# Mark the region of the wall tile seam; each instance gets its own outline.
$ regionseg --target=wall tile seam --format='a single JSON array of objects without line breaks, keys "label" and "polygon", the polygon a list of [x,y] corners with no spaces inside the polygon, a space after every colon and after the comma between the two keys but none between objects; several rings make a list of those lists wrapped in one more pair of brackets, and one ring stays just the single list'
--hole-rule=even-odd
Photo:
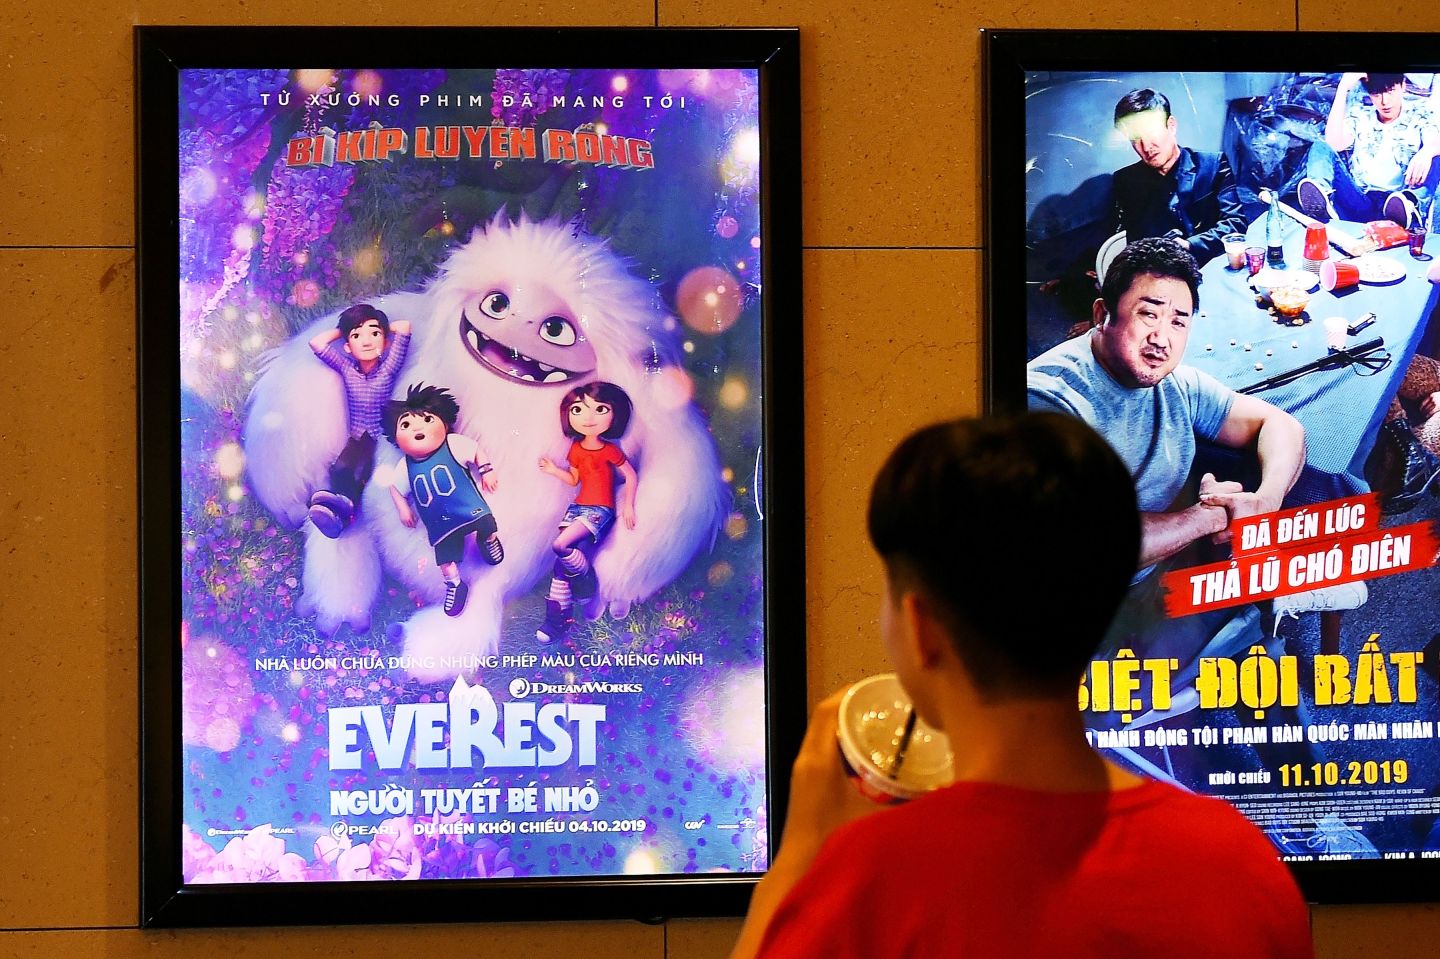
[{"label": "wall tile seam", "polygon": [[0,934],[63,933],[69,932],[74,933],[104,932],[113,931],[138,931],[141,927],[137,924],[132,925],[101,925],[69,926],[50,926],[30,927],[26,926],[10,927],[0,927]]}]

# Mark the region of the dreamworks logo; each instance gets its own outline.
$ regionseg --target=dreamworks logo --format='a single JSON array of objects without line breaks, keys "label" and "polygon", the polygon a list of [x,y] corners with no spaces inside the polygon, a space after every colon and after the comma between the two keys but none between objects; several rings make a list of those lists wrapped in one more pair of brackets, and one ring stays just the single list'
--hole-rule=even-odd
[{"label": "dreamworks logo", "polygon": [[533,682],[517,677],[510,682],[508,689],[513,699],[522,699],[528,696],[583,694],[616,694],[631,695],[644,693],[644,685],[637,683],[615,683],[588,681],[584,683],[556,684]]}]

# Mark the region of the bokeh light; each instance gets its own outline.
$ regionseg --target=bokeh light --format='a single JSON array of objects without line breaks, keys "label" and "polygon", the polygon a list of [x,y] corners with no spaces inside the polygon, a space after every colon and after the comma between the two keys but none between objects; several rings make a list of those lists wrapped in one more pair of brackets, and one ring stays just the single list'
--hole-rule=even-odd
[{"label": "bokeh light", "polygon": [[233,481],[239,478],[243,471],[245,462],[243,450],[237,442],[231,442],[223,445],[216,451],[215,464],[218,474],[227,481]]},{"label": "bokeh light", "polygon": [[682,725],[701,758],[722,770],[737,772],[760,768],[764,763],[765,707],[763,667],[737,669],[730,681],[701,689],[681,708]]},{"label": "bokeh light", "polygon": [[714,564],[707,573],[707,581],[711,587],[721,587],[734,576],[734,570],[731,564],[725,561],[721,561]]},{"label": "bokeh light", "polygon": [[315,93],[334,82],[334,71],[330,69],[303,69],[296,71],[295,80],[298,87],[306,93]]},{"label": "bokeh light", "polygon": [[667,409],[680,409],[692,400],[694,387],[692,380],[683,370],[676,367],[666,367],[655,375],[653,394],[658,404]]},{"label": "bokeh light", "polygon": [[660,864],[656,855],[653,850],[641,847],[634,850],[626,857],[623,866],[623,872],[630,875],[643,874],[652,874],[660,872]]},{"label": "bokeh light", "polygon": [[738,280],[721,267],[703,266],[690,271],[681,281],[676,291],[676,308],[685,324],[697,332],[713,335],[725,332],[737,321],[743,307],[743,298]]},{"label": "bokeh light", "polygon": [[321,291],[317,283],[312,280],[302,280],[293,285],[292,294],[294,304],[305,309],[316,304],[321,296]]},{"label": "bokeh light", "polygon": [[725,380],[718,394],[719,401],[726,408],[732,410],[738,410],[744,407],[748,399],[748,389],[743,380],[738,377],[732,376]]},{"label": "bokeh light", "polygon": [[351,268],[354,275],[361,279],[365,279],[375,276],[379,271],[383,263],[383,255],[378,244],[365,247],[355,253],[352,259]]},{"label": "bokeh light", "polygon": [[218,183],[216,178],[207,168],[197,167],[190,170],[182,180],[180,193],[182,201],[193,206],[202,206],[209,203],[216,196],[218,189]]},{"label": "bokeh light", "polygon": [[371,70],[363,70],[356,73],[352,80],[352,88],[354,92],[362,96],[378,96],[383,90],[383,78],[378,72]]}]

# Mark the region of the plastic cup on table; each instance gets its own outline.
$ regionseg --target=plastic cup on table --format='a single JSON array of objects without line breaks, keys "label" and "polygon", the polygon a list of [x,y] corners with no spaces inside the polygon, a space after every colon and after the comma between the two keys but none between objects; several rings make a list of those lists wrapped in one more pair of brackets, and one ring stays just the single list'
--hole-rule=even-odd
[{"label": "plastic cup on table", "polygon": [[1244,254],[1249,275],[1253,276],[1260,272],[1265,266],[1266,252],[1265,247],[1254,246],[1244,248]]},{"label": "plastic cup on table", "polygon": [[1323,322],[1327,347],[1333,351],[1339,351],[1345,349],[1348,332],[1348,322],[1344,317],[1333,316],[1326,318]]},{"label": "plastic cup on table", "polygon": [[1360,275],[1360,267],[1352,261],[1331,259],[1323,262],[1320,267],[1319,272],[1320,283],[1324,290],[1332,292],[1349,288],[1358,284]]},{"label": "plastic cup on table", "polygon": [[1427,232],[1424,224],[1414,224],[1407,231],[1408,246],[1411,257],[1418,260],[1427,260],[1431,258],[1424,251]]},{"label": "plastic cup on table", "polygon": [[1232,233],[1223,237],[1222,241],[1229,268],[1233,271],[1238,271],[1246,266],[1246,240],[1244,234]]}]

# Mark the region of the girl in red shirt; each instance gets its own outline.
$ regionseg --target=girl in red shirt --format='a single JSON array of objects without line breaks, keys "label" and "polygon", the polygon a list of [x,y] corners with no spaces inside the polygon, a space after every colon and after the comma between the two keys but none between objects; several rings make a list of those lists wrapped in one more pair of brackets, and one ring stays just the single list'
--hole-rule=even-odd
[{"label": "girl in red shirt", "polygon": [[588,599],[594,595],[598,584],[585,550],[594,550],[616,519],[615,473],[625,481],[619,497],[619,518],[629,530],[636,526],[634,506],[638,477],[619,445],[606,440],[618,440],[628,427],[633,405],[622,387],[606,382],[594,382],[568,391],[560,407],[561,430],[573,441],[566,457],[568,468],[563,468],[544,456],[539,459],[539,469],[579,490],[560,523],[560,532],[551,546],[557,556],[546,604],[546,618],[535,634],[543,644],[564,638],[573,622],[572,613],[574,599]]}]

